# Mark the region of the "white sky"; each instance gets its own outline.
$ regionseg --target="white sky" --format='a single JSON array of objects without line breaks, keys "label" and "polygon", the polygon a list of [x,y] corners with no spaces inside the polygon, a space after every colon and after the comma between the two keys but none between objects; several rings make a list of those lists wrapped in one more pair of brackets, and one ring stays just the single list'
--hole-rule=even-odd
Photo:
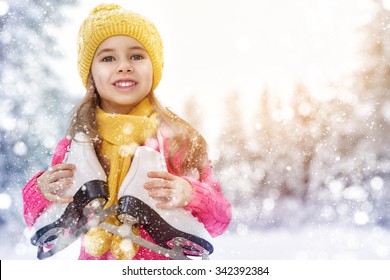
[{"label": "white sky", "polygon": [[[325,91],[321,90],[330,82],[336,82],[348,77],[358,64],[357,53],[360,47],[358,27],[369,20],[372,14],[371,0],[242,0],[238,1],[226,0],[120,0],[112,2],[144,15],[156,24],[164,40],[165,63],[162,81],[156,91],[162,102],[180,114],[183,109],[183,100],[192,95],[196,95],[201,103],[203,112],[207,114],[208,118],[215,119],[220,115],[218,108],[222,98],[235,90],[242,95],[242,107],[245,111],[249,105],[258,104],[258,97],[266,85],[271,92],[283,97],[289,95],[298,81],[302,82],[319,95]],[[80,7],[67,10],[71,21],[58,32],[60,36],[60,49],[65,53],[67,60],[61,63],[61,76],[67,75],[70,94],[83,94],[83,87],[78,76],[76,64],[76,36],[81,22],[100,1],[81,0]]]}]

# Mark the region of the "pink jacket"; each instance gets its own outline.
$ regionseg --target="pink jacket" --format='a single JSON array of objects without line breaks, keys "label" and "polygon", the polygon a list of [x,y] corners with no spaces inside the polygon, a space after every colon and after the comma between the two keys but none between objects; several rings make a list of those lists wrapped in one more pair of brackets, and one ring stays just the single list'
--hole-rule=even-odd
[{"label": "pink jacket", "polygon": [[[190,182],[193,187],[193,193],[191,202],[185,208],[191,212],[205,227],[213,238],[223,233],[229,225],[231,218],[231,206],[221,192],[220,183],[213,178],[210,165],[206,165],[199,179],[182,176],[183,178]],[[37,179],[44,171],[40,171],[26,185],[22,191],[24,206],[24,216],[27,226],[32,227],[39,216],[51,202],[45,199],[37,187]],[[71,140],[64,138],[58,144],[53,155],[51,166],[62,163]],[[145,248],[140,247],[134,259],[150,259],[154,260],[166,258]],[[114,259],[110,251],[99,257],[93,257],[87,254],[82,246],[79,259]],[[144,145],[159,150],[158,142],[156,138],[151,138]],[[141,227],[140,232],[141,237],[153,242],[148,233]],[[180,162],[182,156],[179,152],[172,163],[176,165]],[[166,139],[164,139],[164,154],[168,154],[168,147]],[[171,169],[167,162],[169,172],[174,173]]]}]

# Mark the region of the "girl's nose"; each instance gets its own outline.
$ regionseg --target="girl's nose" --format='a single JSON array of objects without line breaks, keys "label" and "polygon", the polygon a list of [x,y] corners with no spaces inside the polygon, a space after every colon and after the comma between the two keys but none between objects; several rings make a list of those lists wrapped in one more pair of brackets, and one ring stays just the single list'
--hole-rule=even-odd
[{"label": "girl's nose", "polygon": [[130,62],[128,61],[121,61],[119,65],[118,66],[117,71],[120,72],[132,72],[133,70],[133,68]]}]

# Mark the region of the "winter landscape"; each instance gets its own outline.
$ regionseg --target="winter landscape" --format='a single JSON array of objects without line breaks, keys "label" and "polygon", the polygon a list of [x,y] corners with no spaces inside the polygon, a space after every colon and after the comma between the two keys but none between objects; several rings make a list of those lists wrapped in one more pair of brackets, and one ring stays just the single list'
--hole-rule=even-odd
[{"label": "winter landscape", "polygon": [[[169,0],[166,6],[157,0],[135,1],[112,1],[143,13],[155,20],[165,38],[166,66],[159,94],[165,103],[195,126],[209,142],[209,149],[215,172],[222,184],[224,193],[233,206],[233,220],[227,232],[214,240],[215,251],[210,259],[251,260],[326,260],[331,259],[390,260],[390,0],[331,1],[309,0],[287,1],[188,1],[185,5],[179,1]],[[29,244],[30,232],[24,223],[21,190],[29,179],[38,171],[47,169],[56,143],[64,136],[69,116],[83,93],[83,88],[78,78],[75,64],[77,27],[94,3],[80,0],[22,1],[0,0],[0,259],[30,260],[36,258],[36,248]],[[59,259],[77,258],[77,246],[71,246]]]}]

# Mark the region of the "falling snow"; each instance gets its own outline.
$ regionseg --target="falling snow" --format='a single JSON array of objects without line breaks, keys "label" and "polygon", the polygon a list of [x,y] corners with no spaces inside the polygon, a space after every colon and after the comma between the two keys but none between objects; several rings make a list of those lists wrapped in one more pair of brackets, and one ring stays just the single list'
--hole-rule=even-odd
[{"label": "falling snow", "polygon": [[[327,88],[315,90],[299,83],[290,100],[284,100],[266,89],[251,97],[251,102],[258,105],[253,112],[237,105],[245,98],[245,94],[235,93],[227,96],[219,106],[227,113],[219,119],[217,129],[207,130],[206,109],[186,110],[186,118],[207,134],[219,135],[217,142],[209,146],[215,174],[221,182],[223,192],[232,204],[233,220],[227,232],[214,241],[215,251],[211,259],[390,259],[390,253],[390,147],[390,100],[389,91],[390,31],[387,27],[390,13],[387,9],[378,7],[376,16],[362,28],[368,38],[363,48],[362,68],[351,74],[349,78]],[[0,244],[0,259],[35,259],[35,247],[30,245],[28,239],[31,234],[24,224],[21,189],[37,171],[46,169],[57,141],[66,135],[66,125],[77,100],[64,92],[65,87],[51,68],[62,57],[55,45],[55,25],[64,20],[59,12],[64,4],[72,4],[77,1],[31,1],[23,4],[0,0],[0,58],[2,66],[0,70]],[[237,48],[243,52],[251,51],[249,38],[238,38]],[[124,155],[133,154],[135,146],[123,146],[120,151]],[[328,93],[327,98],[314,98],[322,92]],[[191,98],[188,108],[197,108]],[[126,130],[129,134],[132,128]]]}]

